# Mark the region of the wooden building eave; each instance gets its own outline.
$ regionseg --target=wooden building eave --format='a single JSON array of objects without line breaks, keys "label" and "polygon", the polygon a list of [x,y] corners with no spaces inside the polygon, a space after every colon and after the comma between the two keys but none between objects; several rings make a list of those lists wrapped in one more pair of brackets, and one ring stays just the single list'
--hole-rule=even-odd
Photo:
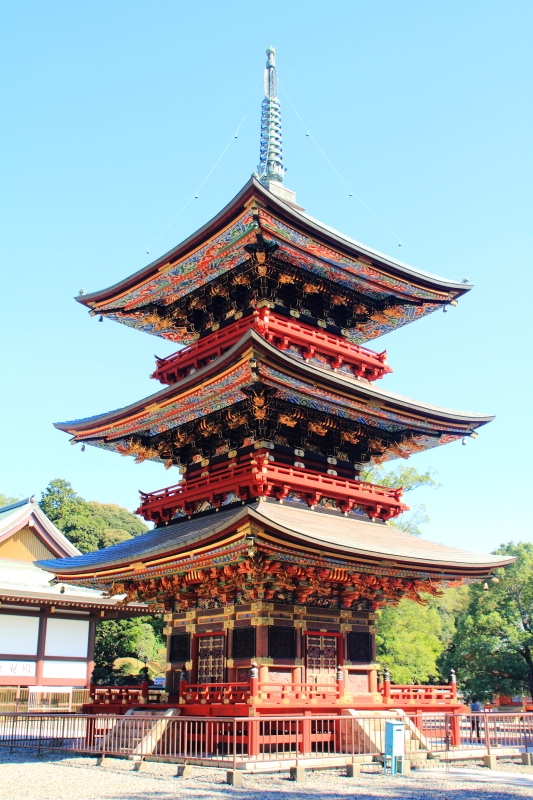
[{"label": "wooden building eave", "polygon": [[243,364],[251,358],[264,358],[266,363],[279,366],[289,375],[331,389],[348,400],[356,400],[371,405],[377,403],[380,407],[412,415],[414,424],[419,419],[430,419],[440,425],[453,427],[465,432],[491,421],[494,417],[438,407],[411,399],[383,389],[371,383],[293,358],[268,343],[254,329],[249,329],[239,341],[218,359],[185,378],[143,399],[123,408],[85,419],[54,423],[55,427],[87,441],[104,436],[113,436],[110,426],[114,423],[137,420],[143,425],[147,413],[156,410],[163,415],[166,405],[197,390],[199,385],[205,385],[236,365]]},{"label": "wooden building eave", "polygon": [[351,568],[364,561],[378,571],[385,568],[383,562],[392,563],[396,569],[437,573],[450,579],[454,576],[482,578],[497,568],[513,562],[513,558],[491,555],[483,556],[434,543],[412,536],[389,525],[363,521],[321,511],[313,511],[288,504],[282,505],[270,502],[260,502],[193,520],[184,520],[96,553],[70,559],[38,562],[40,568],[53,572],[62,580],[76,581],[89,577],[109,584],[119,572],[122,579],[163,574],[171,564],[182,570],[193,569],[190,556],[202,550],[203,557],[209,560],[217,557],[230,540],[234,543],[246,522],[261,530],[269,531],[274,547],[295,547],[295,555],[307,549],[324,558],[330,557],[350,562]]},{"label": "wooden building eave", "polygon": [[215,236],[254,203],[275,213],[280,219],[303,233],[311,236],[351,258],[361,257],[395,276],[435,291],[450,293],[456,298],[473,288],[468,284],[451,281],[415,269],[410,266],[371,249],[328,227],[283,201],[267,190],[259,181],[252,177],[231,201],[212,219],[177,246],[132,275],[105,289],[76,297],[77,301],[90,308],[97,308],[134,287],[156,276],[161,268],[184,257]]}]

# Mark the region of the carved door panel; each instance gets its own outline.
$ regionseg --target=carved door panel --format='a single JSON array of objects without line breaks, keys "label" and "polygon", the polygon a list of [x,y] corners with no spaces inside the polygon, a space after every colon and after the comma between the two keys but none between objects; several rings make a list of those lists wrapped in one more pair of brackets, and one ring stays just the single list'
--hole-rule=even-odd
[{"label": "carved door panel", "polygon": [[337,637],[321,634],[313,635],[306,635],[306,652],[307,682],[317,684],[333,684],[336,682],[337,656],[337,651],[338,641]]},{"label": "carved door panel", "polygon": [[224,683],[224,647],[225,643],[223,634],[202,636],[198,640],[197,663],[197,681],[199,684],[220,683]]}]

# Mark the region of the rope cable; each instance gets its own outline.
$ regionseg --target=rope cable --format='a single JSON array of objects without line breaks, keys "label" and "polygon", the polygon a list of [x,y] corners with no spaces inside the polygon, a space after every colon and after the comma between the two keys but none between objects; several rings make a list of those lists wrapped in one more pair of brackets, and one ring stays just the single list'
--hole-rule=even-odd
[{"label": "rope cable", "polygon": [[209,179],[218,166],[221,161],[234,140],[238,138],[238,134],[248,115],[252,106],[256,99],[259,90],[257,90],[245,113],[231,137],[217,159],[213,166],[199,185],[194,193],[171,220],[151,242],[146,246],[146,252],[149,253],[151,247],[176,221],[188,207],[194,199],[198,199],[201,190]]},{"label": "rope cable", "polygon": [[397,241],[399,246],[405,245],[404,241],[365,203],[362,198],[357,195],[349,184],[331,161],[309,129],[305,122],[294,105],[284,86],[283,86],[279,80],[279,84],[293,110],[306,132],[306,134],[313,142],[325,160],[340,180],[348,190],[351,196],[354,196],[363,207],[391,234]]}]

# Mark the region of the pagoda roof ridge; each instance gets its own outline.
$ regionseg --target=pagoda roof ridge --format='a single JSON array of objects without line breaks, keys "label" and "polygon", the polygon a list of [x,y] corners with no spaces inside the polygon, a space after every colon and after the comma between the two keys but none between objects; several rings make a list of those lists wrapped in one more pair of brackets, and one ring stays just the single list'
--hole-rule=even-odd
[{"label": "pagoda roof ridge", "polygon": [[388,402],[393,405],[419,413],[435,415],[446,421],[457,421],[474,425],[481,425],[491,421],[495,416],[467,412],[436,406],[412,399],[379,387],[374,384],[346,374],[341,371],[335,372],[319,365],[310,364],[293,357],[269,343],[255,329],[249,328],[238,341],[219,358],[180,380],[150,395],[127,406],[90,417],[54,423],[55,428],[73,433],[86,427],[90,423],[105,423],[117,418],[128,417],[129,414],[157,405],[171,398],[184,389],[198,385],[210,375],[218,373],[230,365],[250,345],[262,349],[281,364],[292,369],[296,367],[299,374],[313,382],[319,377],[335,388],[344,390],[371,399]]},{"label": "pagoda roof ridge", "polygon": [[222,538],[234,531],[246,519],[281,536],[282,543],[288,545],[292,542],[312,549],[348,557],[368,559],[378,567],[381,561],[406,569],[423,570],[439,568],[474,577],[513,562],[515,558],[498,555],[481,555],[420,538],[385,523],[365,521],[321,511],[269,501],[257,501],[247,505],[190,519],[184,519],[105,549],[66,559],[43,560],[36,562],[39,567],[60,576],[71,574],[81,581],[87,572],[87,578],[98,579],[98,571],[130,567],[138,559],[146,568],[148,561],[166,556],[177,559],[201,543],[219,546]]},{"label": "pagoda roof ridge", "polygon": [[173,248],[131,275],[102,290],[80,295],[75,298],[78,302],[89,307],[96,304],[108,303],[112,297],[123,292],[140,281],[157,275],[159,269],[170,262],[174,262],[213,236],[237,214],[250,207],[254,198],[259,199],[259,204],[276,211],[288,222],[298,223],[302,227],[335,245],[341,247],[353,256],[355,249],[360,255],[378,260],[383,265],[402,275],[412,277],[441,290],[453,290],[459,296],[470,290],[473,286],[467,283],[451,280],[420,270],[371,248],[319,221],[290,203],[286,202],[273,193],[258,180],[253,175],[228,204],[210,220]]},{"label": "pagoda roof ridge", "polygon": [[303,211],[302,210],[301,215],[311,222],[340,239],[344,241],[369,255],[399,267],[417,277],[425,277],[443,284],[447,286],[469,290],[475,287],[469,282],[447,279],[426,270],[420,269],[388,255],[380,251],[363,244],[357,240],[320,221]]}]

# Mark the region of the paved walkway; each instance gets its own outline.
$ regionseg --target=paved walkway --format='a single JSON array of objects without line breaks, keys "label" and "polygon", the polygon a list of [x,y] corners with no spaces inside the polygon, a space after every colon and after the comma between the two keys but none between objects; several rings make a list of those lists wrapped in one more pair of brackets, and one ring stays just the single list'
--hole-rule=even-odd
[{"label": "paved walkway", "polygon": [[457,780],[458,778],[462,780],[489,783],[494,783],[504,785],[513,785],[529,787],[533,790],[533,775],[527,775],[516,772],[501,772],[493,770],[467,769],[462,769],[451,767],[448,769],[425,769],[417,774],[424,774],[441,775],[448,779]]},{"label": "paved walkway", "polygon": [[[510,763],[503,766],[511,772],[493,773],[483,769],[429,770],[415,772],[409,776],[384,776],[379,765],[368,765],[359,777],[352,779],[345,777],[342,770],[325,770],[307,774],[303,783],[293,783],[287,779],[287,773],[264,775],[244,774],[242,789],[225,784],[225,772],[219,769],[194,768],[191,778],[176,778],[176,765],[148,762],[141,771],[135,772],[131,761],[112,759],[103,767],[98,767],[94,758],[57,753],[37,755],[36,751],[16,751],[10,754],[8,748],[0,748],[0,800],[51,800],[355,800],[479,800],[515,800],[533,797],[533,768]],[[514,781],[528,777],[527,783]]]}]

